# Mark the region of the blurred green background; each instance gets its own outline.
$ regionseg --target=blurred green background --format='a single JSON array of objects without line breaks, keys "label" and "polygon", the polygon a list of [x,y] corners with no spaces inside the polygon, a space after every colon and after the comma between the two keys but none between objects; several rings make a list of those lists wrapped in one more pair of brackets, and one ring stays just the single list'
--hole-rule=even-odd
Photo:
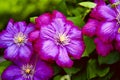
[{"label": "blurred green background", "polygon": [[[16,21],[19,21],[24,20],[29,21],[30,16],[31,17],[38,16],[41,14],[45,12],[51,12],[51,11],[56,9],[57,10],[61,11],[62,12],[67,16],[72,16],[77,15],[75,16],[79,15],[79,16],[81,15],[79,14],[84,15],[80,13],[83,13],[84,13],[85,9],[79,8],[81,7],[77,4],[80,2],[85,1],[83,0],[0,0],[0,30],[1,30],[6,26],[8,21],[9,21],[10,18],[12,18]],[[79,25],[78,22],[77,24]],[[84,0],[86,1],[88,0]]]}]

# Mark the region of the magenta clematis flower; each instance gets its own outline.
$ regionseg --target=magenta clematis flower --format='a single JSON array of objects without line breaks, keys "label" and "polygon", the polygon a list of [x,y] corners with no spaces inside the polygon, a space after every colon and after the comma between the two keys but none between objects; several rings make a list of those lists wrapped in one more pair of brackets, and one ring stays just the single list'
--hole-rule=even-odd
[{"label": "magenta clematis flower", "polygon": [[[84,27],[83,30],[83,34],[87,35],[91,37],[95,36],[97,37],[96,41],[95,39],[96,49],[98,53],[99,54],[103,56],[105,56],[110,53],[111,50],[112,52],[113,48],[114,48],[119,51],[120,51],[119,46],[120,48],[120,38],[119,40],[120,32],[120,4],[119,0],[110,0],[111,4],[107,5],[103,0],[96,0],[94,1],[98,4],[97,5],[92,11],[90,15],[91,19],[88,22]],[[105,47],[101,49],[100,47]]]},{"label": "magenta clematis flower", "polygon": [[[37,29],[41,29],[39,30],[37,30],[31,33],[31,37],[34,41],[37,38],[37,41],[35,42],[34,46],[39,53],[41,58],[45,60],[55,60],[58,65],[62,67],[71,67],[73,65],[73,61],[69,58],[72,57],[76,59],[80,59],[81,55],[82,55],[85,48],[84,43],[82,37],[82,35],[81,30],[70,21],[65,19],[67,18],[61,13],[57,11],[53,11],[53,13],[52,14],[48,13],[42,15],[37,18],[36,17],[36,22],[37,26],[36,24]],[[33,35],[37,35],[38,37],[34,37]],[[39,49],[37,48],[40,47]],[[38,38],[39,37],[39,40]]]},{"label": "magenta clematis flower", "polygon": [[14,61],[15,59],[19,59],[25,61],[29,61],[30,56],[31,58],[32,52],[32,46],[31,42],[29,42],[28,34],[33,30],[34,30],[34,25],[30,23],[31,24],[26,25],[26,23],[24,22],[19,22],[13,23],[13,20],[11,19],[8,24],[6,30],[3,30],[0,34],[0,47],[5,48],[7,48],[5,51],[4,57],[7,59]]},{"label": "magenta clematis flower", "polygon": [[13,64],[7,67],[4,71],[1,76],[2,80],[49,80],[53,75],[53,69],[47,64],[41,60],[39,58],[37,61],[37,58],[35,58],[30,61],[31,62],[25,63],[21,63],[21,61],[18,62],[17,60],[17,64]]}]

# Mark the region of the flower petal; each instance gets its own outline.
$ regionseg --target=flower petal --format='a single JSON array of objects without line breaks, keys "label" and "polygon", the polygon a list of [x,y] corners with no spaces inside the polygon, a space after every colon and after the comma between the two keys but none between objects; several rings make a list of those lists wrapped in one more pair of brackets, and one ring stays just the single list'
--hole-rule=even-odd
[{"label": "flower petal", "polygon": [[16,59],[18,54],[19,47],[15,44],[14,44],[10,46],[5,50],[4,58],[5,57],[7,59],[12,60]]},{"label": "flower petal", "polygon": [[96,45],[96,49],[99,55],[103,56],[107,56],[113,49],[113,47],[111,43],[103,43],[100,39],[96,38],[94,41]]},{"label": "flower petal", "polygon": [[39,30],[42,25],[46,25],[50,23],[51,21],[51,14],[50,13],[47,13],[43,14],[37,18],[35,19],[36,25],[36,26]]},{"label": "flower petal", "polygon": [[56,45],[50,40],[46,40],[44,41],[40,41],[42,42],[41,46],[42,46],[40,54],[41,58],[45,59],[46,60],[54,60],[58,54],[58,49]]},{"label": "flower petal", "polygon": [[65,17],[62,13],[56,10],[54,10],[52,14],[54,17],[55,18],[60,18],[64,19]]},{"label": "flower petal", "polygon": [[29,36],[29,40],[32,41],[37,40],[35,39],[39,38],[40,34],[40,31],[38,30],[34,30],[36,31],[31,32]]},{"label": "flower petal", "polygon": [[48,26],[42,26],[40,32],[40,37],[43,39],[49,39],[53,40],[54,37],[53,34],[56,34],[55,31],[54,27],[50,25],[46,25]]},{"label": "flower petal", "polygon": [[99,22],[97,20],[93,19],[89,19],[85,26],[84,26],[82,30],[83,34],[88,35],[86,36],[92,37],[96,35],[96,29],[99,24]]},{"label": "flower petal", "polygon": [[82,41],[82,31],[80,29],[79,30],[77,26],[73,26],[73,29],[72,27],[68,34],[68,36],[72,39],[81,39]]},{"label": "flower petal", "polygon": [[97,28],[97,34],[100,38],[102,40],[105,42],[110,42],[114,40],[116,35],[117,27],[116,29],[116,24],[113,22],[106,22],[104,23],[100,26]]},{"label": "flower petal", "polygon": [[14,27],[17,27],[19,30],[19,32],[24,32],[26,28],[26,24],[25,21],[21,22],[23,21],[19,22],[16,22],[17,26]]},{"label": "flower petal", "polygon": [[98,4],[96,5],[105,5],[105,1],[103,0],[94,0],[95,2],[96,3]]},{"label": "flower petal", "polygon": [[19,27],[18,29],[18,24],[17,23],[13,23],[13,19],[10,19],[7,26],[6,31],[8,31],[8,33],[13,35],[17,33],[18,33]]},{"label": "flower petal", "polygon": [[54,28],[57,34],[58,33],[63,33],[65,28],[65,20],[64,20],[61,18],[55,18],[51,24]]},{"label": "flower petal", "polygon": [[0,47],[7,47],[13,44],[13,35],[8,33],[7,31],[2,31],[0,34]]},{"label": "flower petal", "polygon": [[21,61],[28,62],[30,59],[32,54],[32,50],[29,46],[25,45],[23,47],[22,45],[19,49],[19,57]]},{"label": "flower petal", "polygon": [[72,67],[73,63],[73,61],[69,58],[66,48],[62,47],[59,47],[59,54],[56,60],[56,62],[59,66],[64,67],[69,67],[67,68]]},{"label": "flower petal", "polygon": [[38,80],[49,80],[53,75],[53,70],[49,65],[44,62],[40,60],[38,60],[38,62],[36,64],[36,68],[35,72],[34,77],[35,80],[37,79]]},{"label": "flower petal", "polygon": [[[21,77],[22,78],[21,71],[19,67],[17,66],[12,65],[8,67],[7,67],[2,74],[1,78],[2,76],[2,80],[19,80],[16,78],[20,77],[19,78]],[[22,80],[22,79],[18,79],[21,80]]]},{"label": "flower petal", "polygon": [[103,6],[98,6],[92,10],[91,14],[89,15],[92,17],[102,21],[106,20],[109,21],[115,20],[116,16],[116,15],[115,11],[110,8],[110,7],[102,5]]},{"label": "flower petal", "polygon": [[31,23],[29,23],[25,30],[25,34],[27,35],[34,30],[35,30],[35,25]]},{"label": "flower petal", "polygon": [[85,47],[84,43],[81,41],[75,40],[71,40],[70,44],[66,46],[67,50],[71,56],[77,59],[81,59],[80,58],[82,55],[84,51]]},{"label": "flower petal", "polygon": [[110,1],[112,4],[120,1],[118,0],[110,0]]}]

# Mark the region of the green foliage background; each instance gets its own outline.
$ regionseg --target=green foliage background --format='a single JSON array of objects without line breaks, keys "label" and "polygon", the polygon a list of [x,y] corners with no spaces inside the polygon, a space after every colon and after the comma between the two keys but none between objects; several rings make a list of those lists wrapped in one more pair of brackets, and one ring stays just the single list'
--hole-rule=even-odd
[{"label": "green foliage background", "polygon": [[[34,22],[34,17],[38,16],[46,12],[52,12],[53,10],[57,10],[61,11],[64,15],[66,15],[68,19],[73,21],[75,25],[79,26],[81,29],[87,21],[89,17],[89,14],[92,9],[95,5],[92,0],[0,0],[0,30],[4,29],[6,26],[10,18],[12,18],[16,21],[19,21],[24,20],[28,22]],[[115,51],[111,52],[108,56],[104,57],[99,56],[96,52],[94,43],[92,39],[86,36],[84,36],[84,40],[86,45],[86,49],[81,59],[79,60],[74,60],[74,64],[72,68],[61,68],[54,63],[52,66],[53,66],[55,72],[54,75],[51,80],[120,80],[120,53],[119,53]],[[4,59],[3,58],[3,49],[0,49],[0,75],[7,66],[11,64],[11,62],[7,61]]]}]

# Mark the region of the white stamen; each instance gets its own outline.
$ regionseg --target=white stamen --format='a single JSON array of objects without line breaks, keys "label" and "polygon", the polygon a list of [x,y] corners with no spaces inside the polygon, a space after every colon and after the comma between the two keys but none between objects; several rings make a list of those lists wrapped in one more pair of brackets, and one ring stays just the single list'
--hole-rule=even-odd
[{"label": "white stamen", "polygon": [[21,32],[20,32],[14,36],[14,41],[17,45],[21,46],[19,45],[24,45],[25,42],[26,44],[27,40],[27,39],[25,35]]}]

